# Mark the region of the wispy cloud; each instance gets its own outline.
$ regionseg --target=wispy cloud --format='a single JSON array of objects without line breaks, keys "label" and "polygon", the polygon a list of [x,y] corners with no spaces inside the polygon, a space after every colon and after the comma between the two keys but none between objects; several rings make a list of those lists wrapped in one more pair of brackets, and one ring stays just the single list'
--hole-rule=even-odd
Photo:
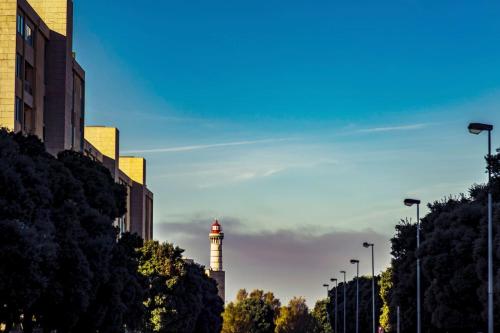
[{"label": "wispy cloud", "polygon": [[226,169],[219,170],[217,174],[214,169],[212,173],[215,177],[206,180],[202,182],[197,187],[203,189],[219,186],[224,184],[239,183],[273,176],[292,167],[283,166],[281,167],[272,167],[254,168]]},{"label": "wispy cloud", "polygon": [[245,156],[231,156],[221,164],[218,160],[216,163],[209,162],[190,164],[183,164],[182,167],[172,171],[167,171],[163,174],[154,176],[155,180],[168,179],[169,181],[182,182],[183,186],[193,186],[199,189],[204,189],[237,184],[276,176],[294,170],[319,168],[325,166],[338,165],[337,160],[326,158],[310,156],[305,153],[292,155],[281,151],[277,151],[273,148],[272,153],[264,153],[261,151],[245,154]]},{"label": "wispy cloud", "polygon": [[405,125],[397,126],[377,127],[373,128],[361,129],[356,132],[361,133],[376,133],[385,132],[402,131],[406,131],[417,130],[422,129],[429,126],[429,124],[425,123],[420,123],[418,124]]},{"label": "wispy cloud", "polygon": [[273,139],[252,140],[244,141],[240,141],[220,143],[201,145],[180,146],[176,147],[171,147],[150,149],[134,150],[126,151],[123,153],[131,154],[142,153],[140,154],[149,153],[167,153],[186,152],[200,150],[219,148],[227,147],[240,146],[262,144],[289,141],[293,138],[275,138]]}]

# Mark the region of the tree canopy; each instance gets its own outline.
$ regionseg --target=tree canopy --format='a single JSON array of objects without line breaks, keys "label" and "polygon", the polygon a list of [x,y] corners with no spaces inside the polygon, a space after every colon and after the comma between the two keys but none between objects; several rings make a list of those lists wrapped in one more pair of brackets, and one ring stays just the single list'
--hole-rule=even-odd
[{"label": "tree canopy", "polygon": [[223,324],[222,333],[274,333],[275,327],[275,320],[279,314],[280,308],[280,302],[276,299],[272,293],[259,290],[254,290],[249,294],[244,290],[240,290],[237,295],[236,301],[228,304],[225,309],[223,315]]},{"label": "tree canopy", "polygon": [[[334,333],[334,326],[331,320],[330,315],[334,311],[331,307],[332,304],[329,299],[325,299],[317,301],[312,312],[312,315],[314,319],[314,324],[313,333]],[[340,326],[340,320],[339,323]]]},{"label": "tree canopy", "polygon": [[[23,321],[24,331],[30,332],[35,324],[47,329],[58,329],[62,331],[87,331],[90,317],[96,330],[101,329],[109,307],[101,307],[98,312],[93,305],[99,302],[100,292],[112,277],[111,270],[116,245],[117,231],[113,225],[114,219],[124,213],[124,189],[113,181],[108,170],[79,153],[64,152],[56,158],[46,153],[43,145],[36,137],[9,133],[1,130],[0,137],[0,234],[3,240],[0,245],[1,262],[0,267],[0,304],[4,305],[0,315],[0,320],[10,326]],[[121,331],[114,326],[113,331]],[[92,177],[95,181],[84,177]]]},{"label": "tree canopy", "polygon": [[275,333],[291,333],[312,332],[315,328],[315,319],[310,313],[304,298],[292,298],[287,306],[281,308],[279,316],[276,320],[276,324]]},{"label": "tree canopy", "polygon": [[[422,322],[423,332],[447,332],[454,331],[469,332],[486,331],[487,303],[487,187],[483,185],[473,185],[469,191],[469,195],[459,195],[428,204],[429,212],[421,221],[421,250],[416,254],[416,224],[404,219],[396,227],[396,233],[392,241],[392,261],[390,270],[383,275],[383,293],[384,303],[383,318],[385,328],[394,332],[396,320],[396,309],[399,305],[401,312],[401,331],[411,331],[416,329],[416,256],[421,257],[422,295]],[[491,189],[493,193],[495,212],[500,208],[500,155],[495,155],[488,162],[492,172]],[[494,227],[494,267],[500,267],[500,237],[499,230],[500,214],[495,214],[493,223]],[[497,287],[494,297],[495,306],[499,307],[500,293]],[[494,278],[496,286],[500,285],[500,271],[496,270]],[[496,316],[494,325],[500,328],[500,317]]]},{"label": "tree canopy", "polygon": [[[356,279],[346,282],[346,298],[344,301],[344,283],[338,284],[337,294],[338,300],[337,298],[338,329],[343,328],[344,308],[344,302],[346,302],[346,327],[347,331],[355,331],[356,317]],[[359,332],[367,332],[371,330],[372,326],[372,283],[371,277],[360,276],[359,279]],[[379,277],[376,275],[375,294],[376,298],[375,302],[376,306],[376,319],[378,323],[380,308],[382,304],[379,293],[378,284]],[[335,319],[334,303],[335,299],[335,288],[329,291],[330,306],[329,307],[329,313],[332,324],[334,323]]]},{"label": "tree canopy", "polygon": [[148,241],[140,251],[141,257],[139,271],[145,278],[149,287],[145,301],[147,315],[146,330],[153,332],[201,332],[219,332],[222,325],[221,314],[223,310],[223,302],[217,294],[216,283],[205,274],[202,267],[184,260],[182,256],[183,250],[168,243],[160,243],[156,241]]},{"label": "tree canopy", "polygon": [[327,299],[317,301],[312,312],[308,307],[304,298],[300,297],[295,297],[291,299],[287,305],[282,306],[280,301],[270,292],[265,292],[262,290],[254,290],[249,294],[244,288],[237,293],[235,301],[228,304],[225,309],[223,316],[223,333],[267,332],[274,333],[333,333],[333,329],[329,320],[333,318],[331,300]]},{"label": "tree canopy", "polygon": [[168,243],[148,242],[144,244],[140,237],[126,233],[119,237],[114,221],[126,212],[126,189],[115,182],[107,168],[79,153],[70,151],[61,152],[56,158],[46,152],[42,143],[35,137],[0,130],[0,325],[7,333],[15,326],[22,325],[23,332],[32,332],[37,327],[48,333],[54,330],[63,333],[87,333],[91,332],[112,333],[139,331],[144,332],[220,332],[223,306],[214,281],[206,276],[202,267],[181,258],[182,250]]}]

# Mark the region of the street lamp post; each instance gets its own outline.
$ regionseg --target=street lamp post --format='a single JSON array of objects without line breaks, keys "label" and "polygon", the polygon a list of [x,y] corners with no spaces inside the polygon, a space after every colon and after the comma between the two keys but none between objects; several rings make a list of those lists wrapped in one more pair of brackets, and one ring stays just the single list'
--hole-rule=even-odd
[{"label": "street lamp post", "polygon": [[374,265],[374,244],[372,243],[364,242],[363,245],[366,249],[367,248],[371,247],[372,261],[372,333],[376,333],[376,329],[375,308],[375,286]]},{"label": "street lamp post", "polygon": [[351,259],[350,263],[352,264],[356,264],[356,333],[359,333],[359,260],[355,259]]},{"label": "street lamp post", "polygon": [[[488,163],[488,333],[494,333],[493,320],[493,239],[492,220],[493,216],[491,182],[491,168]],[[468,127],[469,133],[477,135],[485,131],[488,131],[488,162],[491,160],[491,133],[494,125],[477,123],[471,123]]]},{"label": "street lamp post", "polygon": [[335,331],[333,332],[339,332],[337,331],[338,315],[337,307],[338,305],[337,299],[338,293],[337,291],[338,287],[338,280],[335,278],[333,278],[329,281],[334,282],[335,282],[335,304],[334,302],[335,310],[335,319],[334,323],[335,327]]},{"label": "street lamp post", "polygon": [[340,271],[341,274],[343,274],[343,314],[343,333],[346,333],[346,271]]},{"label": "street lamp post", "polygon": [[327,291],[327,298],[329,298],[329,284],[323,284],[323,287],[325,287]]},{"label": "street lamp post", "polygon": [[[323,287],[325,287],[327,292],[327,303],[329,303],[329,284],[323,284]],[[327,308],[326,310],[327,320],[331,327],[331,323],[329,313]]]},{"label": "street lamp post", "polygon": [[420,209],[419,209],[421,201],[417,199],[405,199],[404,204],[409,207],[416,205],[417,207],[417,250],[416,248],[417,254],[416,253],[417,259],[417,333],[421,333],[421,301],[420,296],[421,298],[420,286],[421,288],[420,281],[420,259],[418,253],[420,245]]}]

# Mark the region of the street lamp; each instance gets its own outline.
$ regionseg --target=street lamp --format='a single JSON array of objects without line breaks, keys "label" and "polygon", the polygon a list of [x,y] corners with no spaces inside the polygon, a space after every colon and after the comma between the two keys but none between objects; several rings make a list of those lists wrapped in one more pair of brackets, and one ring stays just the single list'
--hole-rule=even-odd
[{"label": "street lamp", "polygon": [[343,314],[343,333],[346,333],[346,271],[342,270],[344,271],[340,271],[341,274],[343,274]]},{"label": "street lamp", "polygon": [[421,201],[417,199],[405,199],[404,204],[409,207],[416,205],[417,207],[417,247],[416,251],[417,261],[417,333],[421,333],[421,301],[420,296],[421,298],[420,285],[420,260],[418,252],[419,251],[420,243],[420,205]]},{"label": "street lamp", "polygon": [[[488,333],[493,333],[494,329],[493,324],[493,241],[492,218],[493,213],[492,202],[491,179],[491,166],[488,164]],[[469,133],[478,135],[486,130],[488,133],[488,163],[491,161],[491,153],[492,147],[491,133],[494,125],[478,123],[471,123],[468,127]]]},{"label": "street lamp", "polygon": [[374,245],[373,243],[363,242],[363,247],[367,248],[371,247],[372,261],[372,332],[375,333],[376,331],[375,307],[375,286],[374,265]]},{"label": "street lamp", "polygon": [[351,259],[350,262],[352,264],[356,264],[357,269],[356,278],[356,333],[359,333],[359,260],[355,259]]},{"label": "street lamp", "polygon": [[338,320],[337,319],[338,315],[337,306],[337,298],[338,292],[337,294],[338,284],[338,280],[335,278],[330,279],[331,282],[335,282],[335,331],[333,332],[338,332],[337,329],[337,324]]},{"label": "street lamp", "polygon": [[329,296],[329,284],[323,284],[323,287],[325,287],[327,291],[327,299]]},{"label": "street lamp", "polygon": [[[325,287],[327,291],[327,303],[329,303],[329,284],[323,284],[323,287]],[[328,309],[326,309],[327,320],[331,327],[331,322],[329,314]]]}]

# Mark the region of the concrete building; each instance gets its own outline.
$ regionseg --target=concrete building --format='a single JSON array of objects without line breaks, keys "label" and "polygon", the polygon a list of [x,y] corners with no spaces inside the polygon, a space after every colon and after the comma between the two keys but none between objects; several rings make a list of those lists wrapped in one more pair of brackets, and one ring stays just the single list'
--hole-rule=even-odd
[{"label": "concrete building", "polygon": [[112,176],[117,183],[119,179],[119,164],[120,134],[118,129],[114,127],[98,126],[86,126],[84,130],[84,139],[88,142],[100,152],[102,153],[102,160],[98,160],[102,163],[110,170]]},{"label": "concrete building", "polygon": [[73,35],[73,0],[2,0],[0,4],[0,126],[18,132],[37,135],[45,144],[48,151],[55,155],[60,151],[69,149],[83,151],[83,139],[85,104],[85,73],[76,60],[72,49]]},{"label": "concrete building", "polygon": [[221,225],[219,224],[218,220],[215,220],[211,227],[211,230],[209,234],[210,244],[210,267],[207,271],[207,275],[216,281],[218,289],[218,294],[225,303],[225,272],[223,269],[223,263],[222,248],[224,236]]},{"label": "concrete building", "polygon": [[[0,127],[4,127],[12,131],[36,135],[43,141],[48,152],[54,155],[64,150],[72,150],[82,152],[107,167],[115,181],[127,186],[127,213],[116,222],[122,232],[135,232],[147,240],[152,239],[153,225],[153,194],[146,187],[146,161],[142,158],[119,158],[119,130],[113,127],[91,126],[85,128],[85,73],[76,60],[73,50],[73,0],[0,0]],[[125,168],[120,171],[120,160]]]},{"label": "concrete building", "polygon": [[124,156],[120,156],[119,160],[120,170],[131,179],[130,196],[130,232],[139,234],[146,240],[152,239],[153,235],[153,193],[147,188],[146,177],[146,161],[143,157]]},{"label": "concrete building", "polygon": [[116,182],[126,186],[127,190],[127,213],[116,221],[116,225],[119,227],[121,232],[129,232],[138,234],[145,240],[151,240],[153,237],[153,193],[147,188],[146,179],[146,160],[141,157],[119,156],[120,146],[120,133],[118,129],[113,127],[97,126],[87,126],[85,129],[84,154],[100,162],[107,167]]}]

